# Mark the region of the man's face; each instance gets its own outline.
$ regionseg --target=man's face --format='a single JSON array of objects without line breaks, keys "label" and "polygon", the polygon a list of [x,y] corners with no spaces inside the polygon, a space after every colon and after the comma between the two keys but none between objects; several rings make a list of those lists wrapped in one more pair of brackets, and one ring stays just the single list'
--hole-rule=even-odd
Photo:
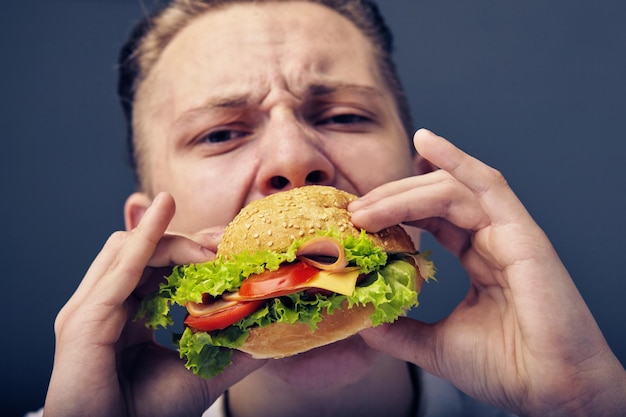
[{"label": "man's face", "polygon": [[411,174],[411,152],[393,98],[379,72],[372,48],[367,40],[351,22],[324,6],[303,2],[273,3],[237,4],[207,13],[193,21],[172,40],[140,90],[136,104],[146,155],[147,192],[169,191],[175,198],[178,210],[170,229],[180,232],[192,232],[215,225],[225,225],[249,202],[275,192],[312,183],[327,184],[360,195],[383,183]]}]

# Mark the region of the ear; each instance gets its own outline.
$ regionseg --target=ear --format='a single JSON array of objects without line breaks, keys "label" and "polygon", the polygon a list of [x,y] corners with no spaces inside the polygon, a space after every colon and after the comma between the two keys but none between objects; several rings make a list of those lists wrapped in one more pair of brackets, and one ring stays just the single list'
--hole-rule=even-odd
[{"label": "ear", "polygon": [[416,153],[414,154],[412,166],[413,170],[413,174],[414,176],[425,174],[437,170],[437,167],[420,155],[420,154]]},{"label": "ear", "polygon": [[136,192],[130,195],[125,202],[124,211],[124,217],[126,230],[131,230],[135,228],[152,202],[152,199],[145,193]]}]

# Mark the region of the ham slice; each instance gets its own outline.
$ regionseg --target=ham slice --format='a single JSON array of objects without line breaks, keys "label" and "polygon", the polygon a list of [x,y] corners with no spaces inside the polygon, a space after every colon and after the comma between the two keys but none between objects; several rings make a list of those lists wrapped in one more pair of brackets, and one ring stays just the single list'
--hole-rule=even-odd
[{"label": "ham slice", "polygon": [[326,236],[316,236],[303,243],[298,249],[296,253],[298,259],[311,265],[321,270],[332,272],[344,271],[348,263],[345,256],[345,251],[341,243],[336,239]]}]

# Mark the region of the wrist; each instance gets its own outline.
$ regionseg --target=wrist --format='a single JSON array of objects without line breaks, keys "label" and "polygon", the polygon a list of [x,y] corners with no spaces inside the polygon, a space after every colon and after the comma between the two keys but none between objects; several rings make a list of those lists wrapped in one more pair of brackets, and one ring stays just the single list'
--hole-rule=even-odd
[{"label": "wrist", "polygon": [[626,372],[623,367],[616,369],[614,377],[605,377],[604,381],[608,383],[606,388],[591,398],[584,414],[588,416],[591,415],[601,417],[619,417],[623,416],[626,409]]},{"label": "wrist", "polygon": [[521,415],[525,417],[586,417],[590,416],[597,417],[623,417],[626,409],[626,370],[620,365],[607,372],[599,373],[595,377],[590,378],[580,377],[581,382],[576,383],[577,387],[572,389],[570,383],[567,389],[571,390],[567,400],[559,401],[553,398],[552,404],[543,408]]}]

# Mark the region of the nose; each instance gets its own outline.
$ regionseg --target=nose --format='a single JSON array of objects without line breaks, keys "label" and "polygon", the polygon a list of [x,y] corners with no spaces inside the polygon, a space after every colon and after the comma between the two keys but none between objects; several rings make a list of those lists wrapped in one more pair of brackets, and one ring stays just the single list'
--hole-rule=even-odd
[{"label": "nose", "polygon": [[333,183],[336,169],[326,154],[319,137],[313,129],[290,114],[281,114],[268,123],[261,139],[261,159],[256,180],[258,188],[263,195],[268,195],[276,192],[307,185],[328,185]]}]

